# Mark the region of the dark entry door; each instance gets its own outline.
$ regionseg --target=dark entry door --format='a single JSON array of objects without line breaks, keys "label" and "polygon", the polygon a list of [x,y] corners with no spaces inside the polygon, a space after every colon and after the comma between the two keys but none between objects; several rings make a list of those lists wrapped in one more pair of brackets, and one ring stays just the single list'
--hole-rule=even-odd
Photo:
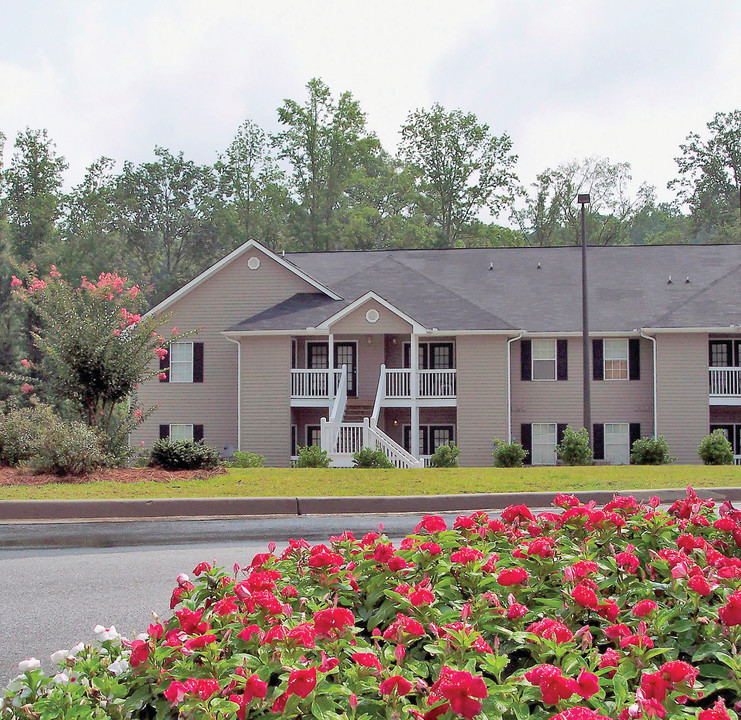
[{"label": "dark entry door", "polygon": [[348,396],[357,397],[357,356],[355,343],[351,342],[339,342],[334,344],[334,364],[336,369],[341,369],[343,365],[347,365],[348,369]]}]

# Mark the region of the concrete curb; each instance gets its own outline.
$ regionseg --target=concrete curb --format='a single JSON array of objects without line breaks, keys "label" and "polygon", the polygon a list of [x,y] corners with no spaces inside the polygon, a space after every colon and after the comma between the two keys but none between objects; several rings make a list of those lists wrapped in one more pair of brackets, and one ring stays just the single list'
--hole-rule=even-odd
[{"label": "concrete curb", "polygon": [[[432,513],[497,509],[523,503],[533,507],[548,507],[556,493],[550,492],[519,492],[514,493],[413,496],[337,497],[192,498],[170,499],[56,500],[0,501],[0,523],[52,521],[147,520],[167,518],[222,518],[278,516],[422,513]],[[575,492],[583,503],[594,502],[599,506],[607,503],[616,495],[632,495],[641,501],[657,495],[663,503],[670,503],[686,494],[684,489],[663,489],[657,490]],[[741,502],[741,488],[729,487],[695,488],[701,497],[722,501]]]}]

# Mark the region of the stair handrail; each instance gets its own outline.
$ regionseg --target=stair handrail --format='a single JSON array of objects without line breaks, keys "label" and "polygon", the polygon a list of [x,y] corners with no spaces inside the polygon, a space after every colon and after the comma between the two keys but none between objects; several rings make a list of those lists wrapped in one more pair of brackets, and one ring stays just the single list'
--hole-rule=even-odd
[{"label": "stair handrail", "polygon": [[382,363],[380,369],[379,381],[372,415],[370,419],[370,425],[375,428],[377,427],[378,421],[383,400],[385,396],[386,386],[386,365]]},{"label": "stair handrail", "polygon": [[369,436],[373,441],[375,447],[380,446],[389,459],[393,462],[397,457],[400,464],[410,468],[420,468],[424,466],[423,461],[415,457],[382,431],[370,423],[367,430]]},{"label": "stair handrail", "polygon": [[334,401],[330,413],[329,422],[332,424],[340,423],[344,415],[347,399],[347,392],[348,378],[347,365],[343,364],[340,375],[340,379]]}]

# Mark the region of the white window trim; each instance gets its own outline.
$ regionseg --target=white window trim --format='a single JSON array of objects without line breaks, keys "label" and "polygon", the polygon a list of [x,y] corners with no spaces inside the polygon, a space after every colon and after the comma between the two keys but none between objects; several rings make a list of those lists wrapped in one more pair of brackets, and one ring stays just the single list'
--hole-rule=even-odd
[{"label": "white window trim", "polygon": [[194,425],[186,423],[173,423],[169,425],[168,431],[169,437],[172,441],[172,431],[173,427],[190,428],[190,437],[179,438],[193,441],[194,437]]},{"label": "white window trim", "polygon": [[[603,381],[624,381],[630,379],[630,364],[629,343],[627,338],[603,338]],[[624,360],[626,364],[626,378],[607,378],[607,369],[606,364],[608,360],[614,361],[615,360]],[[625,358],[607,358],[607,354],[604,350],[605,344],[608,340],[614,342],[619,340],[624,342],[625,350]]]},{"label": "white window trim", "polygon": [[[623,426],[625,429],[625,436],[627,439],[627,460],[624,464],[630,464],[630,452],[631,448],[630,437],[630,423],[622,422],[609,422],[603,424],[604,452],[605,460],[608,454],[607,449],[608,445],[618,447],[626,447],[621,444],[607,442],[607,425],[618,426]],[[611,462],[610,465],[615,464]]]},{"label": "white window trim", "polygon": [[[172,341],[169,346],[170,367],[169,372],[169,381],[172,383],[182,384],[193,383],[194,365],[194,343],[191,341]],[[175,380],[173,371],[174,365],[172,349],[173,345],[190,345],[190,368],[189,379],[183,380]],[[174,361],[180,364],[188,364],[187,361]]]},{"label": "white window trim", "polygon": [[[551,342],[553,345],[553,350],[554,356],[552,361],[554,368],[554,378],[535,378],[535,364],[536,360],[531,344],[531,381],[540,382],[553,382],[558,380],[558,363],[557,338],[536,338],[532,340],[533,346],[535,342]],[[538,359],[539,362],[551,362],[551,360]]]},{"label": "white window trim", "polygon": [[535,423],[531,423],[531,464],[535,466],[549,466],[549,464],[541,463],[534,463],[535,458],[534,449],[536,445],[541,446],[550,445],[545,443],[535,443],[535,438],[534,425],[546,425],[553,426],[554,430],[553,435],[554,443],[553,441],[552,449],[554,460],[553,464],[557,464],[558,457],[555,450],[558,440],[558,423],[548,422],[539,422]]}]

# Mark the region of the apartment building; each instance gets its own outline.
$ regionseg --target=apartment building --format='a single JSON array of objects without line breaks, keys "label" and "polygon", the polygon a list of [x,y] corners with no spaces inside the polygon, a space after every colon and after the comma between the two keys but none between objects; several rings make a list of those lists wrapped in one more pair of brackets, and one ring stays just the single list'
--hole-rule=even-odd
[{"label": "apartment building", "polygon": [[[143,405],[157,404],[157,411],[137,432],[135,440],[149,444],[159,437],[202,439],[228,456],[236,449],[260,452],[271,466],[288,466],[302,445],[322,445],[338,466],[351,464],[352,453],[364,445],[380,447],[398,467],[423,467],[439,444],[453,441],[461,448],[461,465],[491,466],[494,437],[518,439],[529,451],[532,464],[555,464],[555,445],[566,425],[582,425],[581,261],[579,247],[355,251],[277,254],[251,239],[151,310],[165,319],[164,335],[173,327],[200,332],[185,342],[174,338],[162,367],[167,379],[147,382],[139,393]],[[723,428],[741,458],[741,245],[589,247],[590,356],[593,433],[596,457],[612,463],[627,463],[632,440],[656,433],[664,435],[679,463],[698,463],[697,444],[712,429]]]}]

